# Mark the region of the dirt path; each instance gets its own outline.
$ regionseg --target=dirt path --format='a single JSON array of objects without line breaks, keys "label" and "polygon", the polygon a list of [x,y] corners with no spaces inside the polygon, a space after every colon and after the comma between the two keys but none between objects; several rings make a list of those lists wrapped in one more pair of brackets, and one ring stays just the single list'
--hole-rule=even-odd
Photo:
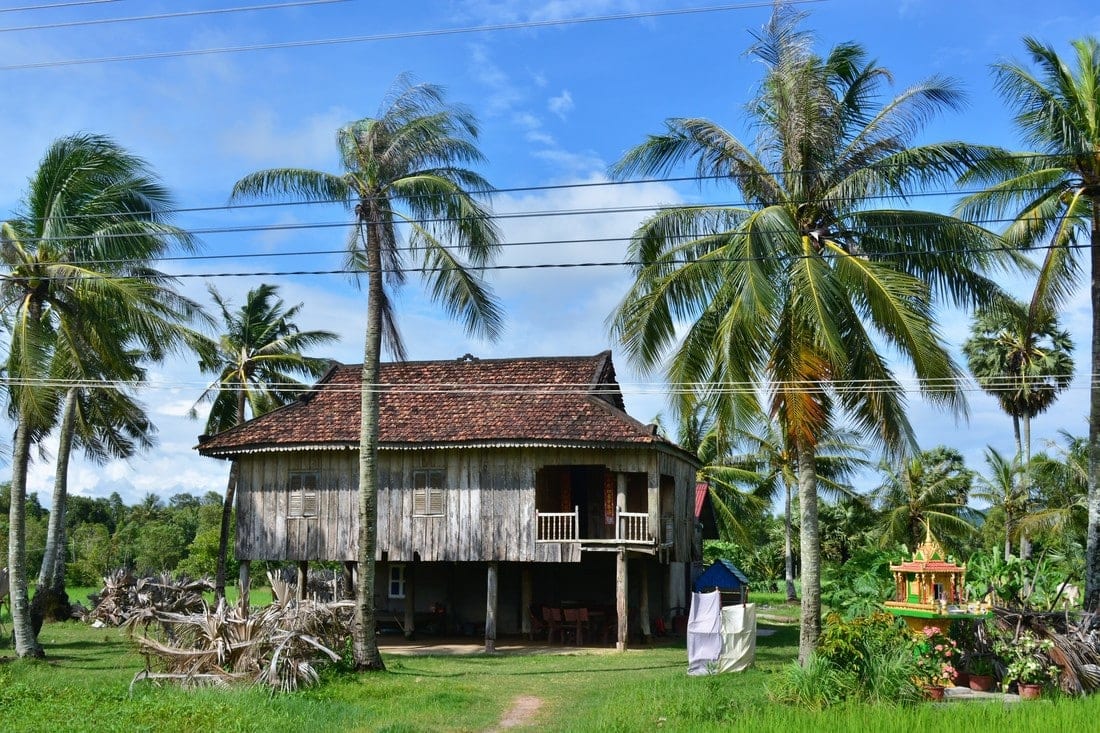
[{"label": "dirt path", "polygon": [[531,724],[536,714],[543,702],[540,698],[525,695],[517,697],[513,702],[512,706],[501,719],[494,731],[505,730]]}]

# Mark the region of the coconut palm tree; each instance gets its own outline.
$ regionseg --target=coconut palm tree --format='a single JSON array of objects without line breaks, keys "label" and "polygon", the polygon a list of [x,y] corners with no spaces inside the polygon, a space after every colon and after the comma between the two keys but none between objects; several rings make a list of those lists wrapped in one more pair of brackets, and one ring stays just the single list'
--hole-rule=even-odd
[{"label": "coconut palm tree", "polygon": [[[753,487],[752,494],[769,503],[782,495],[784,506],[784,566],[787,601],[798,600],[795,592],[792,541],[792,495],[798,483],[793,453],[785,443],[782,428],[774,421],[761,414],[748,428],[733,428],[732,445],[724,465],[709,467],[715,477],[732,485],[742,484]],[[815,456],[816,480],[820,492],[834,497],[859,497],[848,481],[861,469],[870,466],[858,437],[850,431],[833,431],[819,439]]]},{"label": "coconut palm tree", "polygon": [[363,362],[359,480],[359,526],[356,618],[353,637],[353,653],[357,669],[384,669],[376,644],[373,599],[377,521],[378,379],[382,337],[399,360],[405,354],[386,287],[404,283],[406,266],[413,265],[423,275],[430,296],[475,335],[494,338],[501,332],[504,317],[494,297],[473,270],[493,261],[500,235],[477,194],[490,190],[487,181],[468,167],[484,160],[476,146],[477,125],[470,111],[448,102],[440,86],[412,83],[402,76],[376,116],[347,124],[336,133],[343,171],[331,173],[299,169],[273,169],[254,173],[236,182],[232,198],[261,197],[343,202],[355,215],[347,247],[349,266],[367,274],[366,338]]},{"label": "coconut palm tree", "polygon": [[955,383],[961,376],[936,327],[934,304],[941,297],[961,306],[983,302],[998,288],[982,271],[1008,258],[996,251],[997,240],[981,228],[938,213],[887,207],[928,184],[951,180],[995,151],[956,142],[916,146],[914,140],[926,122],[939,112],[958,108],[963,99],[952,82],[938,77],[910,87],[891,99],[881,97],[889,72],[869,61],[860,45],[841,44],[822,57],[812,51],[812,36],[798,27],[802,15],[780,5],[750,51],[764,66],[764,78],[747,112],[758,134],[751,147],[713,121],[695,118],[669,119],[666,130],[627,152],[611,171],[617,177],[661,175],[690,160],[701,180],[717,180],[736,187],[745,205],[674,207],[655,214],[638,229],[629,250],[635,281],[612,317],[611,329],[640,370],[663,370],[673,385],[706,385],[718,395],[722,422],[755,412],[762,395],[768,412],[780,425],[795,459],[799,489],[802,596],[801,661],[809,656],[820,632],[820,567],[815,460],[819,436],[846,416],[860,434],[897,453],[915,446],[905,407],[904,390],[882,351],[883,343],[912,364],[926,398],[956,411],[964,410],[964,394]]},{"label": "coconut palm tree", "polygon": [[[325,360],[303,356],[303,350],[337,341],[339,337],[334,333],[323,330],[300,331],[294,321],[303,304],[287,308],[277,294],[278,286],[263,284],[249,291],[240,310],[231,310],[229,302],[213,287],[209,287],[210,296],[219,310],[224,330],[217,342],[209,341],[201,353],[200,370],[217,375],[191,409],[192,416],[196,416],[198,404],[211,403],[205,429],[207,435],[220,432],[297,399],[304,385],[295,378],[299,376],[320,377],[330,364]],[[215,589],[217,599],[224,600],[229,532],[239,469],[235,461],[230,470],[221,519]]]},{"label": "coconut palm tree", "polygon": [[1018,480],[1024,469],[1020,462],[1019,454],[1010,460],[990,446],[986,448],[985,457],[987,472],[976,476],[978,487],[974,494],[975,498],[987,502],[991,508],[999,509],[1004,518],[1004,560],[1008,560],[1012,553],[1012,541],[1018,537],[1020,522],[1027,509],[1026,489]]},{"label": "coconut palm tree", "polygon": [[973,477],[972,472],[965,467],[961,454],[952,449],[939,448],[931,451],[923,451],[917,456],[903,459],[893,466],[884,465],[885,480],[872,492],[872,499],[882,515],[880,543],[883,548],[903,542],[911,551],[918,546],[928,530],[943,540],[964,538],[974,533],[981,514],[967,505]]},{"label": "coconut palm tree", "polygon": [[[971,173],[963,182],[989,184],[989,189],[964,199],[957,212],[979,222],[1013,217],[1003,235],[1011,244],[1023,247],[1046,247],[1042,271],[1049,282],[1043,304],[1048,311],[1055,313],[1072,293],[1080,265],[1078,258],[1087,256],[1091,273],[1092,335],[1091,375],[1100,373],[1100,41],[1092,36],[1072,42],[1072,58],[1063,60],[1051,46],[1029,37],[1023,40],[1031,65],[1010,60],[994,66],[997,87],[1015,113],[1014,122],[1033,152],[1003,157],[999,166],[984,165]],[[1090,398],[1088,523],[1085,578],[1085,608],[1100,610],[1100,385],[1093,383]]]},{"label": "coconut palm tree", "polygon": [[111,459],[127,459],[153,446],[156,429],[130,389],[122,386],[128,381],[138,382],[144,379],[145,371],[137,364],[142,355],[135,350],[130,354],[133,361],[126,373],[116,372],[115,382],[97,386],[93,388],[71,386],[65,392],[60,412],[55,475],[45,548],[32,603],[32,615],[61,620],[70,618],[70,609],[65,586],[67,490],[69,461],[74,447],[81,448],[88,459],[101,464]]},{"label": "coconut palm tree", "polygon": [[54,427],[67,385],[91,385],[128,373],[132,348],[141,348],[148,359],[157,359],[186,344],[190,333],[184,326],[197,316],[197,306],[172,290],[172,279],[151,268],[150,263],[174,244],[190,249],[194,240],[184,231],[166,223],[172,199],[143,162],[106,137],[84,134],[62,138],[51,144],[30,182],[18,213],[0,226],[0,295],[8,328],[7,387],[10,409],[16,424],[12,455],[12,485],[9,534],[12,610],[16,652],[20,657],[42,655],[30,618],[27,585],[24,502],[31,447]]}]

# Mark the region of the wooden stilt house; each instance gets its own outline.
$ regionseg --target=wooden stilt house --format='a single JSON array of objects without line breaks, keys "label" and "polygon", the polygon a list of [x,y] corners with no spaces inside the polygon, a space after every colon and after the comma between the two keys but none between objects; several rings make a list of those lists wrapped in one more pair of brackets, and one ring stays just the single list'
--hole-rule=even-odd
[{"label": "wooden stilt house", "polygon": [[[649,635],[650,619],[686,604],[691,560],[698,556],[695,508],[695,458],[626,413],[609,351],[594,356],[448,360],[382,364],[381,383],[376,607],[382,620],[392,618],[410,635],[413,630],[483,634],[491,650],[498,632],[533,633],[543,608],[587,608],[593,633],[600,618],[619,648],[625,648],[629,631]],[[338,365],[297,402],[216,435],[200,437],[199,454],[238,462],[236,552],[246,584],[250,561],[345,562],[352,571],[358,536],[357,502],[361,367]]]}]

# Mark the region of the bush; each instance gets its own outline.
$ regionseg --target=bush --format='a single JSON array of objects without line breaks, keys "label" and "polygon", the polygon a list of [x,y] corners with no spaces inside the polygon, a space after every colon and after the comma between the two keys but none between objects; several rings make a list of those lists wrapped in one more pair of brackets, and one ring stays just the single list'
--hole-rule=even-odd
[{"label": "bush", "polygon": [[827,618],[818,649],[804,667],[794,665],[785,671],[770,693],[775,700],[813,709],[820,709],[842,701],[906,704],[921,700],[921,692],[915,682],[918,672],[910,634],[898,620],[886,613],[876,613],[871,615],[847,620],[834,613]]}]

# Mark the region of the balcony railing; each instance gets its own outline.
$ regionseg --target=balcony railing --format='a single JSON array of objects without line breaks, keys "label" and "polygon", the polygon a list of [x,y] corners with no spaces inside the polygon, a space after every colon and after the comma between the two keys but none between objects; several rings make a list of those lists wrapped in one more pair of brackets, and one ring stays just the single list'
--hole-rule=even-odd
[{"label": "balcony railing", "polygon": [[627,512],[616,509],[615,532],[614,537],[581,537],[579,531],[579,507],[574,507],[574,511],[556,513],[536,511],[536,542],[540,543],[563,542],[653,544],[654,540],[650,533],[648,512]]},{"label": "balcony railing", "polygon": [[575,506],[573,512],[553,513],[536,511],[536,542],[573,542],[578,540],[579,516],[579,507]]}]

